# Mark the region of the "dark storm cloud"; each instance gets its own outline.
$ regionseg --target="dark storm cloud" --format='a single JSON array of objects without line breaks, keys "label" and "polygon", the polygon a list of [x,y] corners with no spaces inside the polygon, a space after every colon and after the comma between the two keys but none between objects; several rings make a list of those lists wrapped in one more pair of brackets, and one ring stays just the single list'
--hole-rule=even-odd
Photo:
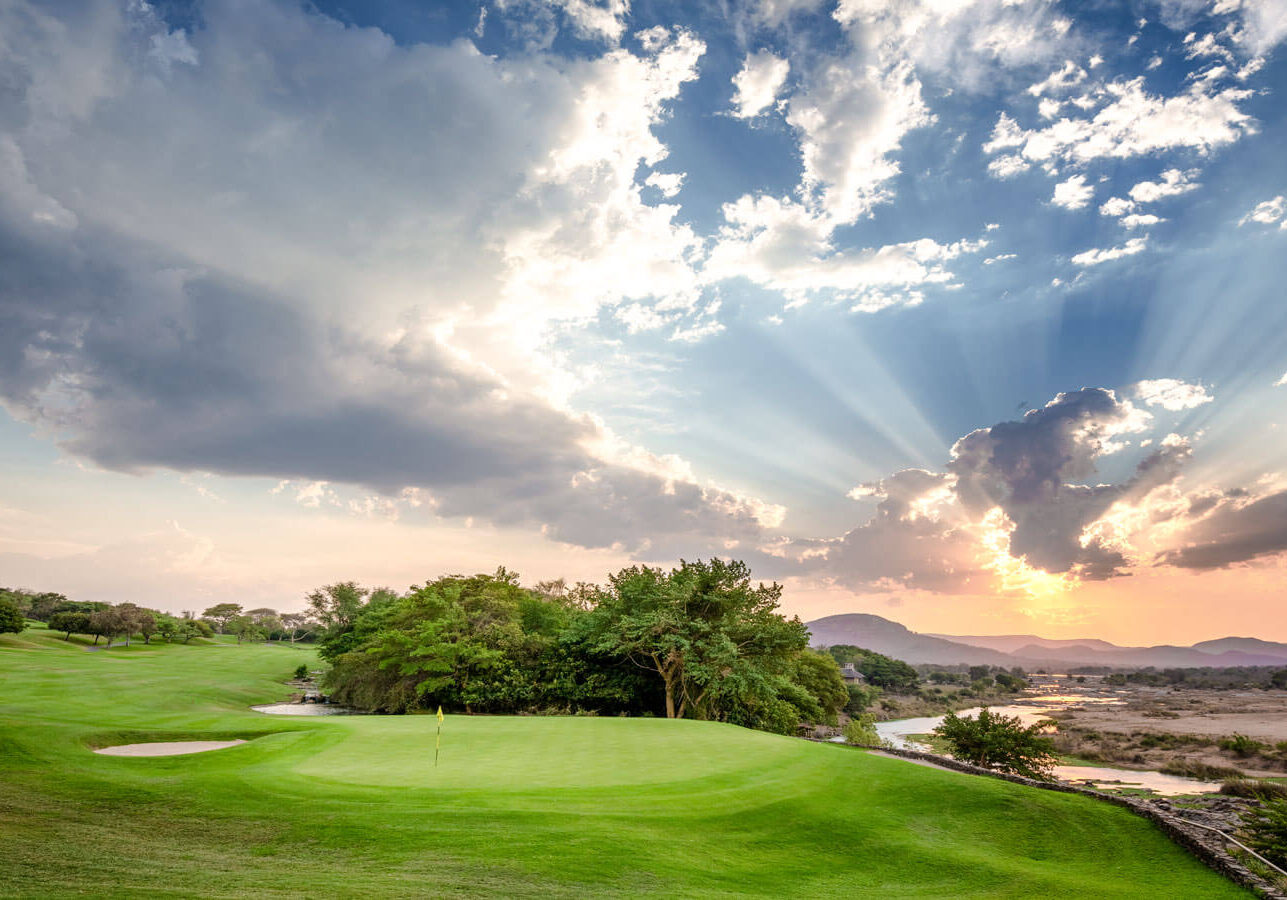
[{"label": "dark storm cloud", "polygon": [[1078,484],[1094,475],[1096,459],[1116,447],[1112,441],[1122,433],[1139,430],[1148,418],[1109,390],[1093,388],[1063,394],[1023,418],[976,430],[957,441],[945,474],[913,469],[855,489],[852,496],[880,498],[872,517],[835,541],[799,542],[796,549],[810,552],[800,566],[857,588],[916,588],[949,592],[981,589],[988,572],[982,563],[979,526],[993,508],[1000,508],[1014,525],[1007,544],[1010,555],[1051,573],[1072,572],[1091,580],[1127,574],[1125,556],[1095,539],[1082,541],[1087,527],[1103,516],[1114,503],[1138,501],[1154,489],[1175,482],[1191,453],[1187,442],[1170,437],[1140,461],[1132,477],[1118,484]]},{"label": "dark storm cloud", "polygon": [[109,468],[131,472],[152,467],[349,483],[391,493],[409,485],[430,490],[442,515],[479,515],[502,524],[544,525],[551,537],[587,546],[645,547],[655,533],[714,539],[752,537],[760,530],[753,513],[736,497],[597,460],[579,444],[596,433],[592,423],[508,394],[495,379],[467,371],[431,343],[377,346],[334,325],[325,326],[262,291],[225,277],[188,270],[133,245],[88,229],[22,229],[7,209],[0,222],[0,395],[12,413],[55,430],[69,451]]},{"label": "dark storm cloud", "polygon": [[1250,502],[1227,499],[1206,517],[1191,525],[1183,535],[1184,545],[1163,554],[1162,562],[1182,568],[1197,569],[1213,569],[1287,550],[1287,491],[1280,491]]},{"label": "dark storm cloud", "polygon": [[1096,460],[1117,433],[1139,429],[1140,414],[1127,402],[1121,401],[1108,389],[1090,388],[1060,394],[1044,407],[1027,413],[1022,420],[999,423],[973,432],[956,441],[948,468],[956,477],[955,492],[965,510],[976,520],[993,507],[1000,507],[1015,525],[1009,544],[1010,554],[1046,571],[1060,573],[1076,567],[1083,577],[1102,578],[1114,575],[1126,560],[1117,552],[1092,543],[1082,546],[1083,530],[1129,493],[1159,484],[1159,476],[1173,479],[1172,447],[1161,448],[1141,462],[1134,478],[1123,484],[1086,485],[1073,483],[1094,475]]}]

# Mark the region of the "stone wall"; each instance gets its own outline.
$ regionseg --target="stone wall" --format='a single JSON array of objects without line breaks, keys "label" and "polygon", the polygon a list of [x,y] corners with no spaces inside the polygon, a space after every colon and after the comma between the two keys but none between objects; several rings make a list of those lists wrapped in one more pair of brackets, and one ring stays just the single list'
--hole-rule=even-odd
[{"label": "stone wall", "polygon": [[1123,807],[1153,822],[1174,841],[1213,869],[1268,900],[1287,900],[1287,894],[1244,866],[1230,855],[1226,842],[1216,834],[1194,826],[1178,816],[1157,808],[1147,800],[1107,793],[1061,782],[1047,782],[999,772],[931,753],[882,747],[864,747],[894,756],[928,762],[947,769],[994,778],[1045,790],[1084,795]]}]

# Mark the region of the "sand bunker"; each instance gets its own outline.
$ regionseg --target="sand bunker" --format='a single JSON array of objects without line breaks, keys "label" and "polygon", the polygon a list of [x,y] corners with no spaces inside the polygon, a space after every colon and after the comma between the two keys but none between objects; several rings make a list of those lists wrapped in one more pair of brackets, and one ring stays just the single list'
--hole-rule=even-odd
[{"label": "sand bunker", "polygon": [[203,752],[226,748],[246,743],[245,739],[227,741],[183,741],[139,743],[100,748],[93,752],[104,755],[139,757],[154,757],[180,755]]}]

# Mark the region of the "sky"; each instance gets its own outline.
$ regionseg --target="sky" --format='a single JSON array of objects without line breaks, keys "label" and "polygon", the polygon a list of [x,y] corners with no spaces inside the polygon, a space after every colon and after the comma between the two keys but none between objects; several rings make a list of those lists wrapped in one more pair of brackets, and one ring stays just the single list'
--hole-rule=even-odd
[{"label": "sky", "polygon": [[878,613],[919,631],[1094,636],[1131,644],[1186,643],[1231,634],[1287,639],[1287,0],[1060,3],[1041,0],[774,0],[696,3],[493,0],[455,4],[265,0],[0,0],[0,584],[179,611],[225,602],[298,610],[308,589],[342,579],[401,588],[448,573],[516,569],[525,580],[599,581],[625,565],[731,555],[782,585],[788,614]]}]

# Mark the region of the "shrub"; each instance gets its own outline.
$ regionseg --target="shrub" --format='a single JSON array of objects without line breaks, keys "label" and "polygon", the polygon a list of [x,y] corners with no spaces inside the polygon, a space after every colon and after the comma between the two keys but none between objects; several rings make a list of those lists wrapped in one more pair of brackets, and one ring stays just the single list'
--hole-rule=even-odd
[{"label": "shrub", "polygon": [[1220,789],[1220,794],[1268,801],[1273,800],[1287,800],[1287,784],[1251,778],[1232,778],[1224,781]]},{"label": "shrub", "polygon": [[852,718],[845,726],[843,733],[847,743],[866,746],[883,746],[884,742],[876,731],[874,715],[864,714]]},{"label": "shrub", "polygon": [[1287,800],[1274,800],[1259,809],[1249,811],[1243,818],[1248,844],[1276,865],[1287,866]]},{"label": "shrub", "polygon": [[7,633],[19,633],[25,629],[26,625],[25,617],[15,602],[8,599],[0,599],[0,634]]},{"label": "shrub", "polygon": [[294,670],[294,679],[302,681],[309,679],[309,670],[306,664],[301,664]]},{"label": "shrub", "polygon": [[943,738],[949,746],[954,757],[973,764],[1007,773],[1050,781],[1052,767],[1056,760],[1054,742],[1043,734],[1047,722],[1024,726],[1019,718],[997,714],[984,707],[975,718],[962,717],[950,712],[933,733]]},{"label": "shrub", "polygon": [[1265,744],[1242,734],[1235,734],[1219,741],[1219,749],[1230,751],[1241,757],[1247,757],[1255,754],[1266,747]]},{"label": "shrub", "polygon": [[1233,767],[1213,765],[1187,759],[1176,759],[1165,764],[1158,770],[1163,774],[1211,781],[1225,779],[1241,779],[1246,777],[1242,771]]}]

